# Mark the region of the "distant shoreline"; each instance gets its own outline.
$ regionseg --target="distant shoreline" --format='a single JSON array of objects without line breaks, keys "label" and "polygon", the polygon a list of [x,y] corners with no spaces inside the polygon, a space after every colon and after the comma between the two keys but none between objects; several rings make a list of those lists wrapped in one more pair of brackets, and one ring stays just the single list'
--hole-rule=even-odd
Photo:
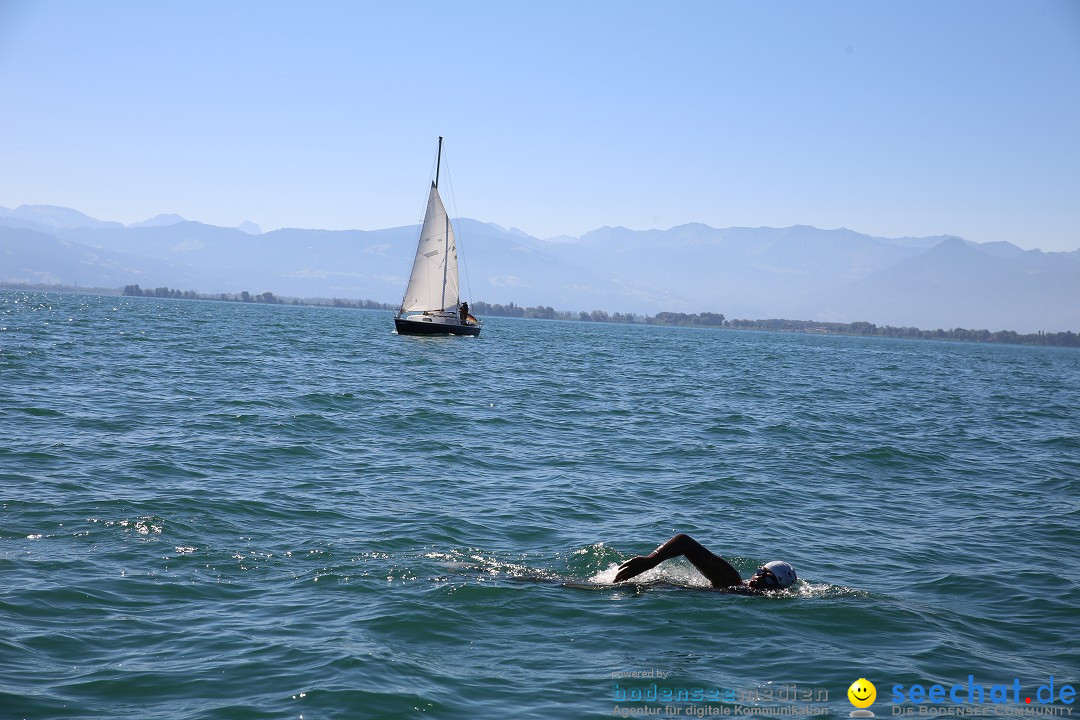
[{"label": "distant shoreline", "polygon": [[[588,312],[558,311],[546,306],[524,307],[475,301],[471,306],[475,315],[482,316],[642,325],[754,330],[808,334],[935,340],[1001,344],[1063,347],[1080,347],[1080,335],[1072,331],[1022,334],[1009,330],[995,331],[958,328],[950,329],[924,330],[912,327],[881,326],[863,321],[848,323],[779,319],[748,320],[740,319],[727,320],[721,312],[683,313],[661,312],[653,316],[595,310]],[[398,306],[371,300],[279,297],[270,292],[254,294],[244,291],[237,293],[200,293],[162,287],[146,290],[137,285],[129,285],[122,288],[84,288],[73,286],[0,282],[0,289],[58,293],[209,301],[393,311]]]}]

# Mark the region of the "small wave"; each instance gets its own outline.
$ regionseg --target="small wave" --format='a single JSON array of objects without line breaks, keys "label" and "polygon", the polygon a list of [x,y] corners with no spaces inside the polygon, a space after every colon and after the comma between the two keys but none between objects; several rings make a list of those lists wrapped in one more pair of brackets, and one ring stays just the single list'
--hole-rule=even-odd
[{"label": "small wave", "polygon": [[566,573],[573,577],[580,577],[590,578],[606,571],[613,563],[615,567],[625,560],[621,553],[602,543],[596,543],[575,550],[568,554],[566,561]]},{"label": "small wave", "polygon": [[1052,436],[1039,441],[1039,445],[1048,448],[1071,450],[1076,450],[1080,449],[1080,437],[1074,436]]},{"label": "small wave", "polygon": [[104,527],[116,527],[142,535],[161,534],[164,528],[164,519],[157,516],[142,516],[132,519],[124,519],[104,522]]},{"label": "small wave", "polygon": [[355,400],[356,396],[352,393],[348,392],[342,393],[309,393],[298,398],[298,402],[318,408],[336,408],[344,402],[347,403]]},{"label": "small wave", "polygon": [[[633,584],[660,584],[680,586],[698,589],[708,589],[712,587],[710,582],[694,568],[674,563],[667,562],[632,579]],[[615,585],[615,579],[620,563],[615,563],[594,574],[588,578],[588,582],[593,583],[611,585]]]},{"label": "small wave", "polygon": [[36,417],[64,417],[65,413],[48,408],[28,407],[19,407],[17,408],[10,408],[14,411],[19,412]]},{"label": "small wave", "polygon": [[192,479],[203,479],[209,476],[200,470],[192,469],[179,464],[160,460],[135,463],[133,467],[140,472],[151,478],[166,478],[175,479],[179,478]]},{"label": "small wave", "polygon": [[876,466],[891,467],[905,467],[913,461],[917,463],[937,463],[949,460],[949,456],[941,452],[905,450],[891,445],[879,445],[849,452],[834,454],[831,458],[842,462],[855,461],[867,461]]},{"label": "small wave", "polygon": [[786,592],[786,594],[802,598],[813,599],[856,598],[869,598],[871,593],[844,586],[810,581],[800,581]]}]

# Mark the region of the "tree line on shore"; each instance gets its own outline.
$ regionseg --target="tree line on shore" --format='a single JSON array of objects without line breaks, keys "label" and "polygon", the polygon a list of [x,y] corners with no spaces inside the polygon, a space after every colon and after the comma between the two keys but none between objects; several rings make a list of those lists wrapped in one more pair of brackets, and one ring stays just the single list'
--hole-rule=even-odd
[{"label": "tree line on shore", "polygon": [[[522,307],[511,302],[507,305],[476,301],[471,306],[472,313],[480,317],[487,316],[573,321],[670,326],[680,326],[882,337],[1072,347],[1080,347],[1080,335],[1071,331],[1048,333],[1023,334],[1008,330],[995,332],[962,328],[926,330],[910,327],[879,326],[868,322],[843,323],[779,319],[748,320],[742,319],[727,319],[723,314],[710,312],[694,313],[660,312],[653,316],[597,310],[572,312],[556,310],[548,306]],[[125,296],[330,307],[383,310],[395,310],[397,306],[370,300],[352,300],[316,298],[281,298],[268,291],[255,295],[245,291],[238,293],[200,293],[163,287],[142,289],[138,284],[125,286],[122,292]],[[4,284],[9,287],[45,290],[50,288],[17,284]],[[54,290],[73,290],[54,286]]]},{"label": "tree line on shore", "polygon": [[536,319],[565,320],[630,324],[724,327],[726,320],[723,314],[707,312],[690,314],[683,313],[661,312],[654,316],[615,312],[611,313],[601,310],[571,312],[565,311],[557,311],[548,306],[523,307],[511,303],[507,305],[491,304],[477,300],[471,307],[474,314],[482,315]]},{"label": "tree line on shore", "polygon": [[252,294],[247,291],[236,293],[199,293],[189,290],[185,291],[164,287],[142,289],[138,284],[125,286],[122,292],[124,296],[218,301],[306,306],[335,307],[361,309],[394,310],[395,306],[370,300],[345,300],[337,298],[289,298],[279,297],[268,291],[258,294]]},{"label": "tree line on shore", "polygon": [[472,306],[474,314],[480,315],[546,319],[677,326],[719,327],[735,329],[902,338],[1074,347],[1080,347],[1080,334],[1070,332],[1021,334],[1014,331],[995,331],[966,329],[962,328],[927,330],[910,327],[879,326],[868,322],[847,323],[775,319],[752,320],[738,319],[727,320],[723,314],[710,312],[692,313],[660,312],[654,316],[617,313],[610,314],[600,310],[575,312],[561,312],[545,306],[527,307],[493,304],[478,301]]},{"label": "tree line on shore", "polygon": [[880,326],[867,322],[839,323],[774,319],[764,320],[732,320],[725,326],[734,328],[827,334],[838,334],[915,339],[944,340],[1072,347],[1080,347],[1080,335],[1071,331],[1048,333],[1023,334],[1008,330],[992,332],[984,329],[977,330],[964,328],[925,330],[912,327],[895,327],[887,325]]}]

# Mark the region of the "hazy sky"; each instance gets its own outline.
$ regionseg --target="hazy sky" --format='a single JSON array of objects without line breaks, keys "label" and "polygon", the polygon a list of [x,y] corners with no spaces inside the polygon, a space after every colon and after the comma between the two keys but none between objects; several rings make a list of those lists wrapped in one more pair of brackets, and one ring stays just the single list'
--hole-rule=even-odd
[{"label": "hazy sky", "polygon": [[126,224],[169,212],[221,226],[252,220],[267,230],[282,227],[374,229],[420,222],[439,135],[445,135],[451,212],[549,237],[616,225],[645,230],[699,221],[716,227],[806,224],[889,236],[955,234],[980,242],[1007,240],[1026,248],[1069,250],[1080,248],[1080,4],[1077,0],[845,2],[450,2],[71,2],[0,0],[0,205],[56,204]]}]

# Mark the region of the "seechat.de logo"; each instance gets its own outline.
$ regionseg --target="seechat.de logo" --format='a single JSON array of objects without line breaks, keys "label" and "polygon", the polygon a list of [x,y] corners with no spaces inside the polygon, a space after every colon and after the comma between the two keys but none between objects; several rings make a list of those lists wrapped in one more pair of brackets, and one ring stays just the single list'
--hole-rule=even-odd
[{"label": "seechat.de logo", "polygon": [[1069,707],[1075,703],[1077,692],[1073,685],[1058,683],[1055,687],[1055,679],[1051,675],[1048,683],[1039,686],[1033,695],[1022,690],[1020,678],[1014,678],[1010,684],[999,684],[985,685],[978,683],[973,675],[969,675],[967,683],[958,683],[948,687],[941,684],[930,685],[914,684],[908,688],[901,684],[894,684],[891,689],[891,701],[896,704],[907,702],[921,706],[942,704],[950,702],[957,704],[982,704],[1001,705],[1010,704],[1027,706],[1052,704],[1056,701]]}]

